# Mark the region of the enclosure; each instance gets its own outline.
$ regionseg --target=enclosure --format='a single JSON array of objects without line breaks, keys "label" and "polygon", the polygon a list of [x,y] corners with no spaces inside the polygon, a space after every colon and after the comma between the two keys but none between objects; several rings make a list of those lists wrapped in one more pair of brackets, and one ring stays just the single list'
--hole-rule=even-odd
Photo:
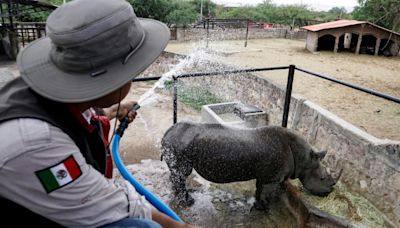
[{"label": "enclosure", "polygon": [[[167,167],[160,159],[160,140],[163,134],[173,123],[173,99],[170,81],[172,76],[193,72],[203,72],[273,66],[288,66],[294,62],[300,69],[308,69],[375,89],[398,97],[399,78],[394,77],[398,64],[399,58],[385,59],[381,62],[379,57],[367,56],[353,59],[347,55],[337,56],[330,53],[323,53],[316,55],[304,51],[304,41],[271,39],[269,40],[251,40],[245,49],[243,45],[244,41],[211,42],[208,50],[204,49],[205,43],[190,44],[171,43],[167,49],[188,56],[166,53],[157,60],[141,77],[164,76],[170,80],[159,81],[134,82],[129,97],[138,100],[142,106],[136,121],[130,126],[122,139],[121,151],[126,163],[139,180],[172,206],[185,220],[206,227],[282,227],[297,223],[291,212],[278,206],[270,214],[250,211],[254,198],[254,182],[218,185],[206,181],[194,173],[189,183],[198,202],[191,208],[181,208],[174,204],[174,198],[171,192]],[[299,185],[298,190],[301,196],[313,205],[336,216],[344,218],[353,224],[371,227],[392,226],[399,223],[398,208],[394,203],[399,199],[398,181],[399,121],[399,105],[340,87],[331,82],[327,82],[307,76],[301,72],[295,73],[288,126],[297,130],[305,135],[307,139],[317,147],[328,150],[328,156],[323,164],[334,169],[343,165],[345,169],[341,181],[331,195],[323,200],[308,196]],[[192,97],[203,98],[208,103],[217,103],[225,101],[239,101],[255,105],[268,112],[270,124],[281,125],[288,71],[285,71],[263,72],[248,74],[230,75],[205,78],[198,78],[194,81],[181,80],[179,94],[184,95],[178,99],[178,120],[187,120],[200,121],[199,105]],[[17,76],[15,65],[11,64],[1,68],[3,74]],[[379,79],[373,76],[379,71]],[[332,209],[328,205],[336,205]],[[341,60],[345,56],[346,61]]]},{"label": "enclosure", "polygon": [[[349,124],[331,113],[327,112],[311,102],[304,100],[296,94],[292,100],[291,112],[294,116],[289,117],[289,126],[294,127],[298,124],[297,129],[307,135],[308,139],[318,146],[327,148],[331,154],[327,162],[327,166],[334,167],[341,163],[345,164],[347,171],[346,176],[343,180],[343,182],[352,186],[351,192],[367,196],[374,201],[381,198],[387,194],[380,191],[392,192],[396,184],[396,172],[391,174],[392,165],[384,161],[380,160],[368,170],[363,170],[366,163],[371,163],[372,159],[376,159],[377,154],[381,153],[367,145],[366,148],[351,149],[352,143],[356,146],[365,140],[365,133],[360,133],[359,129],[354,132],[354,126],[351,126],[349,132],[343,135],[343,131]],[[236,76],[231,75],[224,77],[211,77],[211,79],[198,78],[197,82],[191,81],[187,84],[192,85],[199,83],[205,88],[218,96],[230,100],[237,100],[254,104],[269,112],[271,118],[272,124],[280,124],[284,98],[283,93],[284,89],[278,85],[274,86],[274,82],[262,79],[257,75],[249,75]],[[178,63],[170,60],[166,64],[162,62],[156,64],[156,68],[162,71],[167,71],[168,66],[173,68],[167,75],[177,75],[194,70],[206,72],[207,71],[226,69],[215,63],[216,59],[220,59],[226,56],[243,54],[248,56],[254,53],[263,52],[252,49],[250,51],[236,52],[229,50],[224,46],[226,52],[214,50],[214,51],[192,53],[188,58],[178,56]],[[161,89],[157,89],[164,99],[159,96],[154,104],[158,109],[154,114],[150,108],[142,110],[143,115],[140,115],[140,119],[149,119],[156,118],[157,122],[144,124],[149,131],[146,137],[155,138],[159,140],[173,120],[172,111],[172,98],[171,90],[165,91]],[[199,113],[186,105],[178,103],[178,120],[189,119],[196,121],[200,120]],[[145,149],[155,156],[159,155],[159,150],[157,140],[154,146],[150,149],[146,140],[141,140],[140,144],[143,143],[141,149]],[[353,202],[345,197],[344,199],[340,193],[335,199],[342,202],[333,202],[338,205],[345,202]],[[208,97],[208,95],[198,91],[198,89],[192,90],[196,97]],[[390,207],[395,211],[395,205],[391,206],[385,204],[377,205],[381,208],[391,210]],[[383,146],[383,148],[387,148],[391,151],[397,151],[398,143],[394,142],[394,147],[389,147]],[[287,72],[281,72],[282,81],[287,81]],[[159,74],[150,71],[143,73],[152,76],[158,76]],[[375,176],[373,182],[363,175],[366,174]],[[351,151],[357,151],[364,152],[360,160],[360,155],[351,153]],[[151,82],[136,82],[133,83],[148,84],[148,87],[152,87]],[[375,177],[386,183],[377,185]],[[393,203],[399,193],[395,193],[391,195]],[[332,132],[331,124],[339,124]],[[135,157],[126,153],[128,160]],[[298,76],[296,74],[294,86],[296,91],[296,81]],[[231,216],[239,216],[230,210]],[[341,143],[344,137],[348,139],[345,143]],[[307,115],[304,116],[300,115],[300,110]],[[309,120],[301,124],[303,118]],[[396,217],[391,217],[391,221],[396,221]],[[166,118],[157,118],[158,114]],[[139,142],[131,142],[130,147],[134,144]],[[351,203],[346,206],[352,208],[352,203]],[[245,62],[249,65],[250,58]],[[376,166],[383,168],[378,171]],[[358,215],[365,218],[366,214]],[[221,42],[215,45],[221,47]],[[173,49],[173,45],[166,49]],[[272,114],[274,110],[279,114]],[[130,150],[126,146],[123,150]],[[359,158],[360,162],[353,162]],[[316,83],[307,85],[316,86]],[[353,161],[347,164],[346,160]],[[338,134],[343,136],[335,138]],[[383,174],[385,177],[377,177]],[[343,106],[346,102],[341,101]],[[321,139],[325,139],[325,141],[318,141]],[[210,55],[215,57],[210,59]],[[179,59],[184,59],[181,63]],[[356,159],[351,157],[356,155]],[[359,182],[354,182],[355,178]],[[235,223],[240,223],[236,219]],[[268,95],[264,94],[266,90]],[[247,187],[252,184],[246,184]],[[372,189],[367,190],[370,186]],[[242,56],[241,61],[244,62]],[[389,183],[386,178],[389,178]],[[354,216],[357,217],[357,212]],[[316,114],[321,112],[323,114]],[[161,127],[165,124],[167,126]],[[387,202],[391,201],[389,198]],[[398,156],[393,154],[394,157]],[[195,221],[203,222],[200,220]],[[350,213],[349,211],[344,213]],[[310,109],[310,111],[305,110]]]}]

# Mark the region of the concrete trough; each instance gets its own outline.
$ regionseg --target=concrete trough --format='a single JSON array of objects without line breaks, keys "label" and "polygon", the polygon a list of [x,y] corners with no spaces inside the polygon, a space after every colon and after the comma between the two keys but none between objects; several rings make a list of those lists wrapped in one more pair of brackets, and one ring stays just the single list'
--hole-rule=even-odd
[{"label": "concrete trough", "polygon": [[268,117],[267,113],[257,107],[253,105],[244,104],[239,102],[227,102],[225,103],[221,103],[205,105],[202,107],[201,114],[201,122],[215,123],[226,124],[241,127],[245,127],[252,128],[264,126],[268,124]]}]

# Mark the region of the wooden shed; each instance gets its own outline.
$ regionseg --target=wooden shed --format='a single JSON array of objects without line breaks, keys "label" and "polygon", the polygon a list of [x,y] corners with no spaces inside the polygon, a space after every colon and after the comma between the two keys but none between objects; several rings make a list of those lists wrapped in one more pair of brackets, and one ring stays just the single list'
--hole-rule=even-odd
[{"label": "wooden shed", "polygon": [[399,55],[400,33],[398,33],[366,21],[346,20],[339,20],[335,21],[302,27],[303,29],[307,30],[306,49],[312,52],[323,50],[330,50],[335,52],[346,51],[353,52],[357,54],[370,54],[374,55],[397,56]]}]

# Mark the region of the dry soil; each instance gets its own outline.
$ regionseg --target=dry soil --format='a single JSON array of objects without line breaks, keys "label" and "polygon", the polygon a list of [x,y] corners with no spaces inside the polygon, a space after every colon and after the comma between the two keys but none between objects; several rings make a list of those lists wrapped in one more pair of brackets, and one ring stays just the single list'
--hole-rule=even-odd
[{"label": "dry soil", "polygon": [[[391,57],[364,55],[357,55],[345,52],[340,53],[326,52],[311,53],[305,49],[305,40],[275,39],[261,39],[259,40],[249,40],[247,47],[244,47],[244,40],[224,41],[215,41],[209,42],[208,48],[224,54],[219,60],[239,68],[253,68],[295,65],[301,68],[365,87],[396,97],[400,99],[400,57]],[[296,71],[293,92],[316,103],[354,125],[364,130],[377,138],[385,138],[395,140],[400,140],[400,104],[389,101],[321,79]],[[171,42],[165,50],[186,55],[205,43],[187,42],[183,43]],[[258,74],[263,77],[268,78],[285,88],[287,79],[287,73],[280,71],[273,72],[267,71]]]}]

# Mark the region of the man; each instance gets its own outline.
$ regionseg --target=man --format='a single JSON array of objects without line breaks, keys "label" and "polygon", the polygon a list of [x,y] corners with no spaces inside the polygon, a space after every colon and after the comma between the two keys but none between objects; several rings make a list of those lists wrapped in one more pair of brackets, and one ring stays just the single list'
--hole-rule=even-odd
[{"label": "man", "polygon": [[[169,31],[165,25],[155,20],[136,18],[131,5],[124,0],[75,0],[63,5],[49,15],[46,26],[47,37],[35,41],[20,52],[17,59],[17,63],[21,76],[5,85],[0,91],[0,134],[2,141],[0,148],[0,202],[2,214],[0,222],[1,227],[17,227],[27,224],[34,226],[54,227],[58,225],[72,227],[96,227],[100,226],[113,227],[189,227],[190,225],[179,223],[156,210],[129,185],[117,187],[103,176],[110,170],[108,146],[103,129],[109,123],[92,112],[93,108],[104,108],[114,105],[107,113],[112,117],[126,115],[133,102],[123,105],[115,113],[115,108],[128,93],[133,79],[156,59],[168,43]],[[135,115],[131,112],[129,116],[131,122]]]}]

